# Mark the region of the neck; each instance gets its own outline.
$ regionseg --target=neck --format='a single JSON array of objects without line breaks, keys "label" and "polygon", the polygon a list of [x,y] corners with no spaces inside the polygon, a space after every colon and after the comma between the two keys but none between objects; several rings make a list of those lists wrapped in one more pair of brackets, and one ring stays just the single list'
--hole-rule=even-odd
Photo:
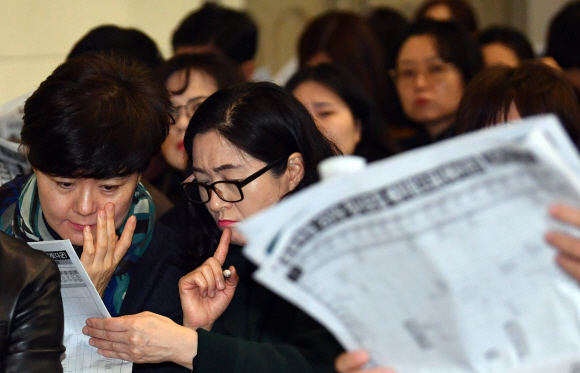
[{"label": "neck", "polygon": [[442,133],[448,129],[452,126],[455,120],[455,112],[454,114],[439,119],[435,121],[422,123],[424,127],[427,131],[429,135],[432,140],[436,140],[439,136]]}]

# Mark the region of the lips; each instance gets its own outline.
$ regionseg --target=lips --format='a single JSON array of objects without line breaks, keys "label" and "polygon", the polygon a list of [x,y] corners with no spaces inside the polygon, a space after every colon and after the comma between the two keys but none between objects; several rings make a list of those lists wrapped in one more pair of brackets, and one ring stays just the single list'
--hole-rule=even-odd
[{"label": "lips", "polygon": [[420,98],[415,100],[415,106],[422,107],[427,105],[431,101],[425,98]]},{"label": "lips", "polygon": [[179,151],[185,151],[184,142],[183,140],[178,142],[177,146],[176,146]]},{"label": "lips", "polygon": [[[73,229],[80,231],[82,231],[83,230],[85,225],[78,224],[70,222],[69,222]],[[96,224],[85,224],[88,225],[92,228],[96,226]]]},{"label": "lips", "polygon": [[218,225],[220,228],[224,228],[229,227],[237,223],[237,221],[225,220],[218,220]]}]

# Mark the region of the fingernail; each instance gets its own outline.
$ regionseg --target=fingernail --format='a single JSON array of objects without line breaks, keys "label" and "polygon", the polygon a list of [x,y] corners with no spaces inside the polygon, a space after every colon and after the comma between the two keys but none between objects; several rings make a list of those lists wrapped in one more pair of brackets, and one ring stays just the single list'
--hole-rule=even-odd
[{"label": "fingernail", "polygon": [[100,210],[99,213],[99,217],[104,218],[105,218],[105,210]]},{"label": "fingernail", "polygon": [[223,280],[220,279],[217,284],[219,290],[223,290],[225,288],[225,284]]},{"label": "fingernail", "polygon": [[108,211],[113,211],[114,207],[114,205],[110,203],[107,203],[105,207]]},{"label": "fingernail", "polygon": [[87,319],[86,321],[86,325],[93,327],[92,326],[92,321],[91,319]]},{"label": "fingernail", "polygon": [[86,335],[88,335],[87,332],[87,327],[86,326],[82,328],[82,333]]},{"label": "fingernail", "polygon": [[92,338],[90,339],[89,340],[89,345],[94,346],[95,344],[93,340],[93,338]]}]

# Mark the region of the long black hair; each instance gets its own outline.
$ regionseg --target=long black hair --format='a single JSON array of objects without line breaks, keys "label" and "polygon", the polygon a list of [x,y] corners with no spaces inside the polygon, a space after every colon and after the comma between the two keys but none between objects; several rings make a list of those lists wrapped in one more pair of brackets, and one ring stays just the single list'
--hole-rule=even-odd
[{"label": "long black hair", "polygon": [[[199,107],[192,118],[185,134],[184,142],[191,167],[193,139],[199,134],[215,131],[230,143],[249,155],[266,163],[270,163],[280,158],[286,158],[293,153],[298,152],[302,155],[304,166],[304,176],[293,192],[300,190],[318,181],[319,177],[316,168],[319,162],[326,158],[340,153],[336,147],[321,134],[305,107],[283,88],[271,83],[249,83],[216,92]],[[189,237],[196,248],[192,258],[200,263],[213,254],[218,244],[221,232],[204,205],[190,203],[188,207],[190,212]],[[287,162],[282,162],[271,170],[276,177],[283,174],[287,166]]]},{"label": "long black hair", "polygon": [[355,150],[355,154],[365,157],[369,162],[384,158],[392,153],[392,146],[389,142],[387,130],[387,126],[379,112],[374,102],[356,78],[347,70],[335,64],[323,64],[316,66],[303,68],[296,72],[286,84],[286,89],[292,93],[299,85],[305,82],[317,82],[336,94],[346,103],[354,118],[361,123],[361,139]]}]

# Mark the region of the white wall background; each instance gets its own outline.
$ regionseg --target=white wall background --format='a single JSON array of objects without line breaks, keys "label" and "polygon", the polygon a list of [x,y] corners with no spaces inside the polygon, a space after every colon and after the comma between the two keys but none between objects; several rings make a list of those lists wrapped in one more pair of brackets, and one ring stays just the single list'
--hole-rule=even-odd
[{"label": "white wall background", "polygon": [[[113,24],[123,27],[134,27],[142,30],[155,40],[165,57],[170,56],[170,37],[175,26],[187,13],[201,4],[202,0],[49,0],[0,0],[0,103],[34,89],[58,64],[62,62],[76,41],[92,28],[104,24]],[[244,0],[221,1],[233,7],[244,7]]]},{"label": "white wall background", "polygon": [[[6,0],[0,0],[0,104],[35,88],[65,58],[73,44],[90,29],[102,24],[114,24],[124,27],[133,27],[141,29],[155,40],[165,57],[170,57],[170,36],[175,26],[189,11],[200,6],[203,0]],[[295,53],[295,44],[300,30],[308,18],[333,6],[357,10],[362,10],[371,6],[384,5],[397,7],[409,16],[423,0],[220,0],[221,4],[238,8],[246,8],[254,17],[261,28],[261,37],[258,62],[274,72]],[[568,0],[471,0],[479,15],[481,25],[485,26],[494,23],[510,23],[528,34],[535,46],[542,47],[545,36],[546,27],[551,17]]]}]

